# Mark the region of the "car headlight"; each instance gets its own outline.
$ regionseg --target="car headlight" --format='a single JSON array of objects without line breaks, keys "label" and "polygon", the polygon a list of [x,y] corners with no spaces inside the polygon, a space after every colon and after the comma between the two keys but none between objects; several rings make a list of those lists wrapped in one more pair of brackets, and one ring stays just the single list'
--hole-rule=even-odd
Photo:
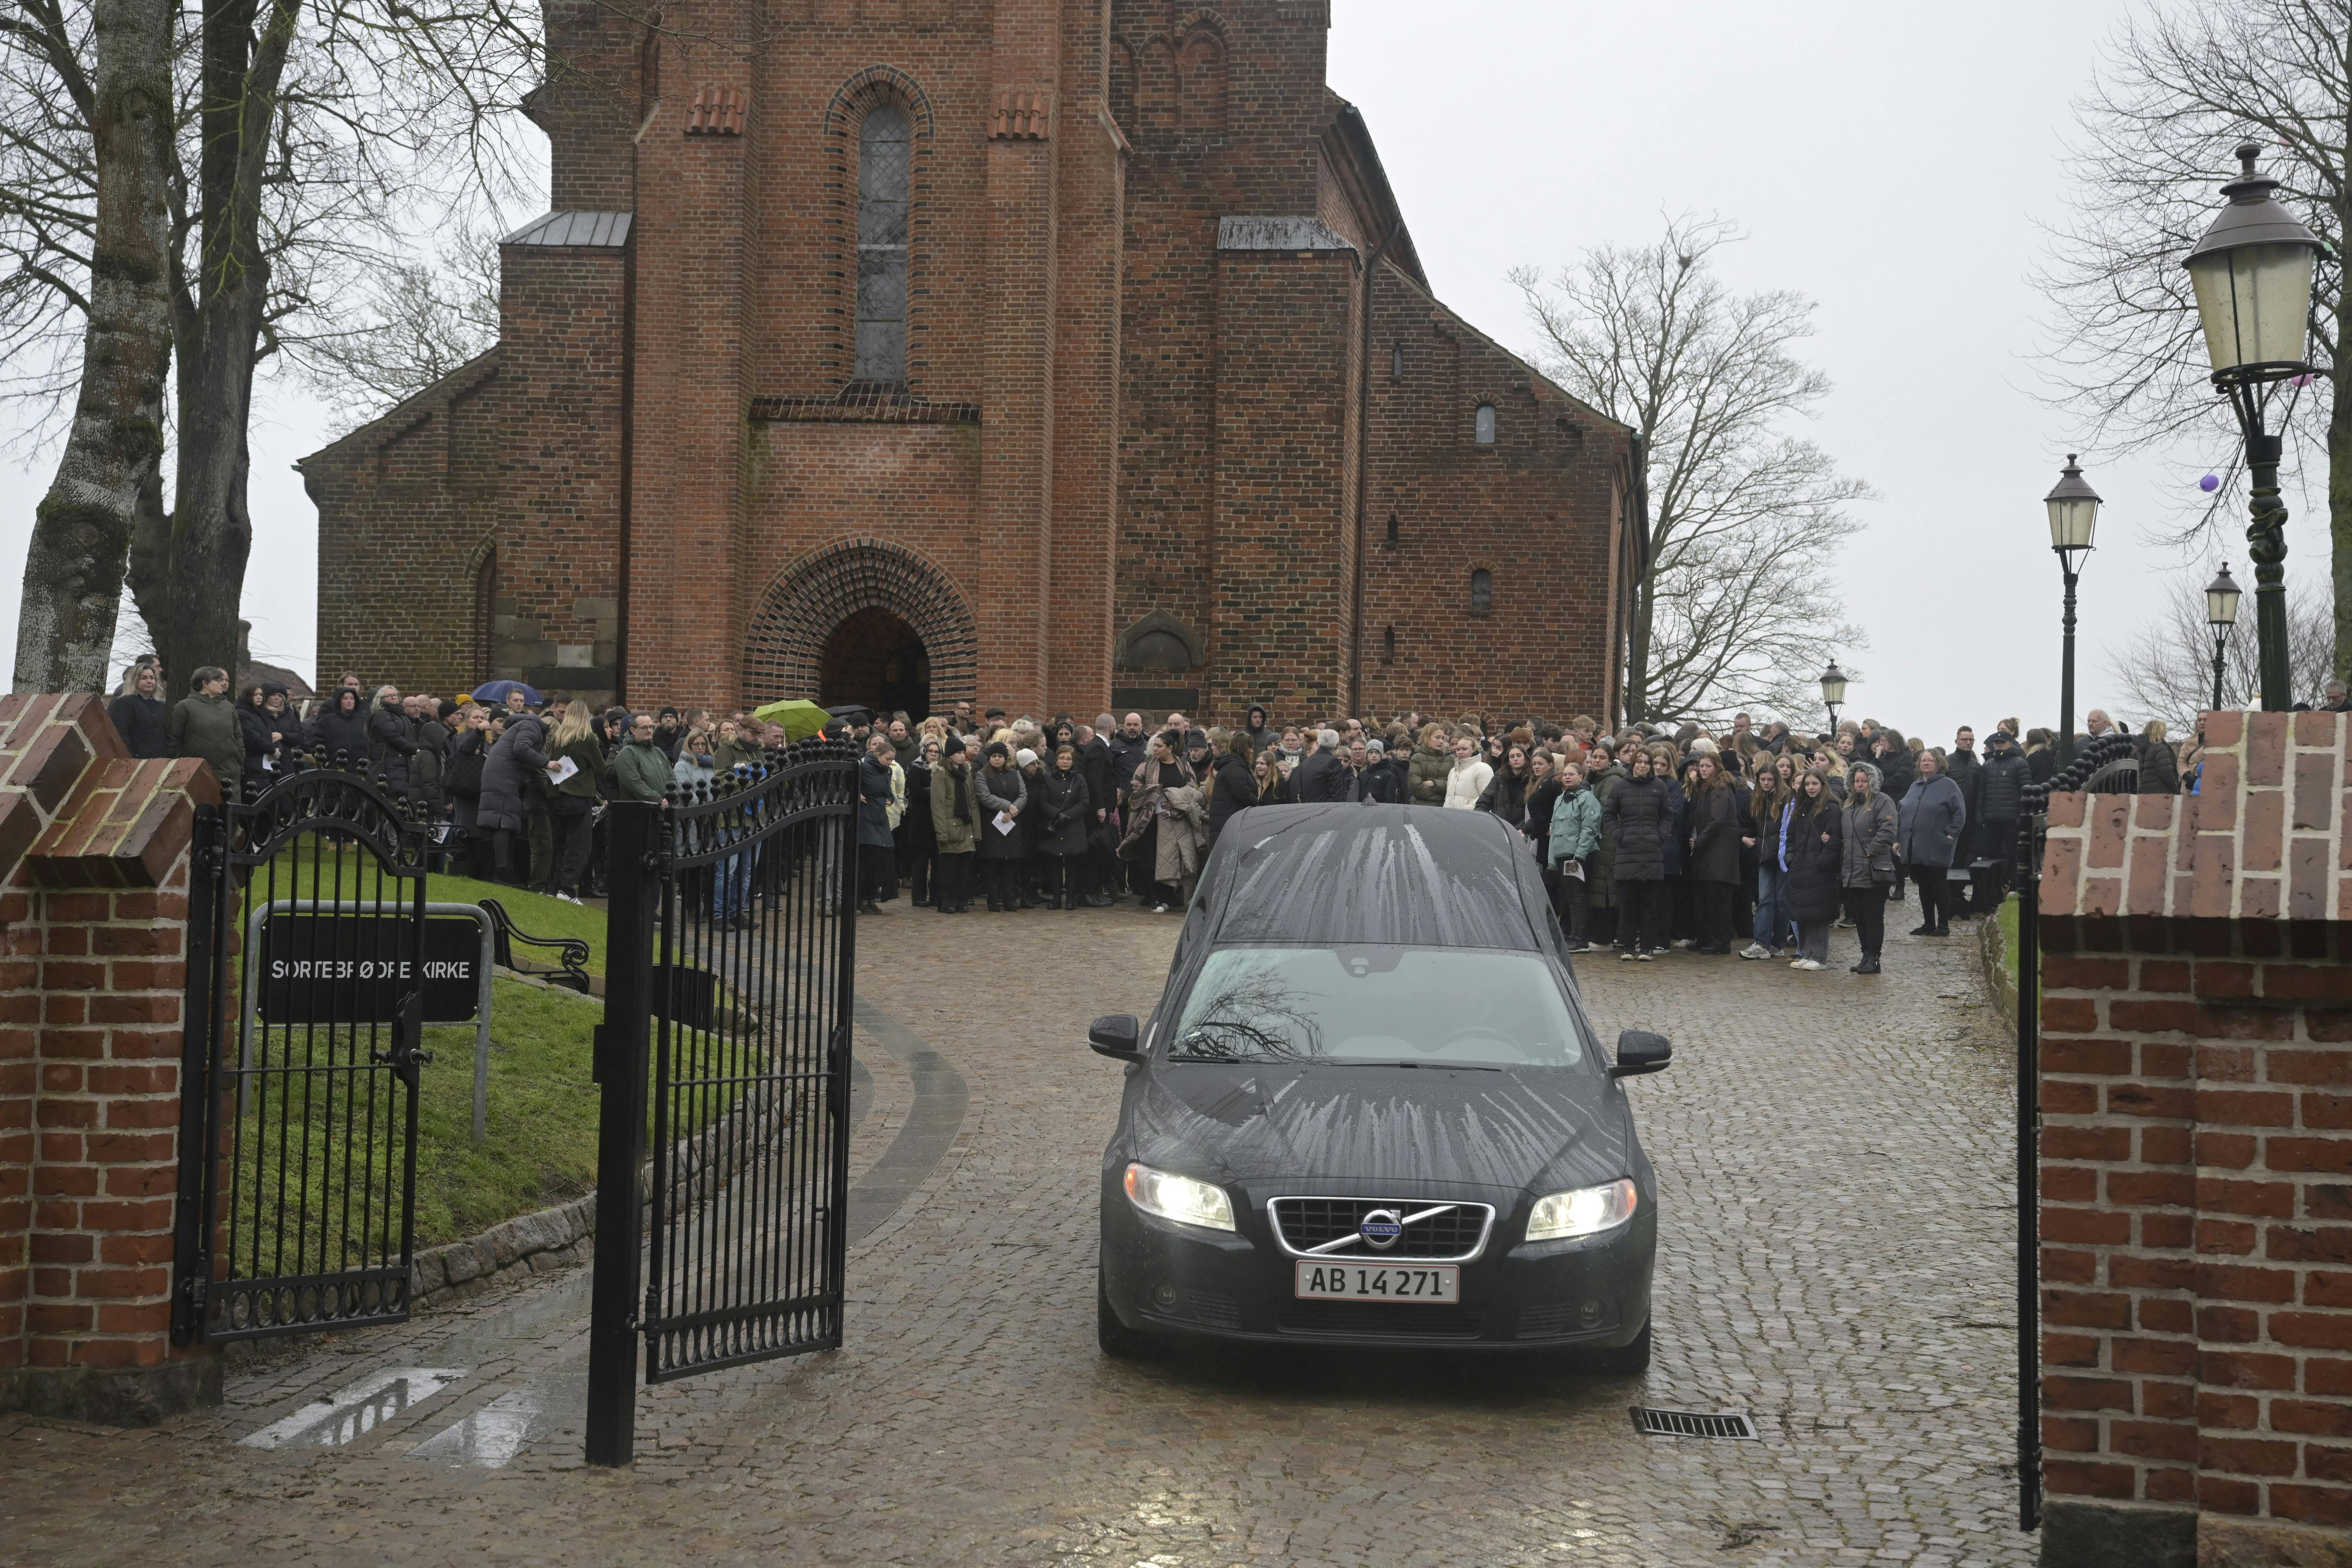
[{"label": "car headlight", "polygon": [[1530,1242],[1590,1236],[1612,1227],[1632,1217],[1637,1204],[1636,1188],[1629,1178],[1604,1184],[1553,1194],[1540,1198],[1533,1207],[1526,1236]]},{"label": "car headlight", "polygon": [[1231,1203],[1224,1190],[1211,1184],[1133,1163],[1127,1166],[1123,1183],[1129,1198],[1141,1210],[1181,1223],[1227,1231],[1235,1230]]}]

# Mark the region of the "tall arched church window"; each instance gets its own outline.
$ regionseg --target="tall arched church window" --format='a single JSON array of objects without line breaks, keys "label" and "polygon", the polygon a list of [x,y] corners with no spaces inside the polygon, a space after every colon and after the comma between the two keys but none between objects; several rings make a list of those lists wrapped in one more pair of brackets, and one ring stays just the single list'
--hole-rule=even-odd
[{"label": "tall arched church window", "polygon": [[1496,419],[1495,406],[1490,404],[1482,404],[1476,407],[1474,424],[1475,443],[1481,446],[1493,446],[1496,439]]},{"label": "tall arched church window", "polygon": [[1470,594],[1470,608],[1473,615],[1484,615],[1491,611],[1492,604],[1492,574],[1488,569],[1475,569],[1471,574]]},{"label": "tall arched church window", "polygon": [[908,196],[910,149],[909,122],[899,108],[879,105],[866,116],[860,135],[857,310],[855,376],[860,383],[898,384],[906,380],[906,322],[908,290]]}]

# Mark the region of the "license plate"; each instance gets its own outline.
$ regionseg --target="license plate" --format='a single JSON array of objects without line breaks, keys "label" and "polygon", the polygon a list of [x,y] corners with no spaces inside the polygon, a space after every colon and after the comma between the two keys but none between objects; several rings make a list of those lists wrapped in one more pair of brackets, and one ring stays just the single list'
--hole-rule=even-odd
[{"label": "license plate", "polygon": [[1459,1268],[1452,1266],[1367,1265],[1299,1261],[1296,1266],[1296,1296],[1300,1299],[1354,1300],[1450,1304],[1458,1303]]}]

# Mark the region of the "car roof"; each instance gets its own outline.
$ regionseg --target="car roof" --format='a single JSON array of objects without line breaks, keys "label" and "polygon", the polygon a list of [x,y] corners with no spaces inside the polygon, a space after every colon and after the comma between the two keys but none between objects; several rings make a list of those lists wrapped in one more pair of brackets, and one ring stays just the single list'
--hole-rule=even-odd
[{"label": "car roof", "polygon": [[1535,859],[1517,833],[1493,814],[1418,806],[1352,803],[1252,807],[1228,819],[1204,872],[1202,889],[1213,944],[1276,942],[1337,945],[1357,943],[1540,950],[1548,904]]}]

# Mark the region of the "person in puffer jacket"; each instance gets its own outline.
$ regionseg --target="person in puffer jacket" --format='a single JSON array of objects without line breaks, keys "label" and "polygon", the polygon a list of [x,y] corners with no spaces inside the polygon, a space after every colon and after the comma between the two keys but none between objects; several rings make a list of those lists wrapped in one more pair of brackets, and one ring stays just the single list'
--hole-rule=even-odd
[{"label": "person in puffer jacket", "polygon": [[1638,746],[1626,752],[1627,778],[1607,795],[1603,808],[1603,831],[1613,835],[1616,846],[1613,868],[1618,904],[1621,958],[1643,961],[1666,949],[1668,908],[1665,894],[1665,850],[1675,829],[1675,812],[1667,784],[1655,776],[1653,757]]},{"label": "person in puffer jacket", "polygon": [[1478,753],[1476,743],[1466,735],[1455,740],[1454,750],[1454,759],[1447,775],[1443,804],[1448,809],[1470,810],[1475,808],[1493,776],[1493,769]]},{"label": "person in puffer jacket", "polygon": [[[1570,952],[1587,952],[1586,929],[1590,882],[1595,872],[1594,852],[1599,843],[1602,814],[1600,799],[1586,784],[1582,766],[1572,762],[1561,763],[1558,771],[1559,793],[1552,806],[1545,860],[1557,874],[1560,916]],[[1580,874],[1569,874],[1571,867]]]}]

